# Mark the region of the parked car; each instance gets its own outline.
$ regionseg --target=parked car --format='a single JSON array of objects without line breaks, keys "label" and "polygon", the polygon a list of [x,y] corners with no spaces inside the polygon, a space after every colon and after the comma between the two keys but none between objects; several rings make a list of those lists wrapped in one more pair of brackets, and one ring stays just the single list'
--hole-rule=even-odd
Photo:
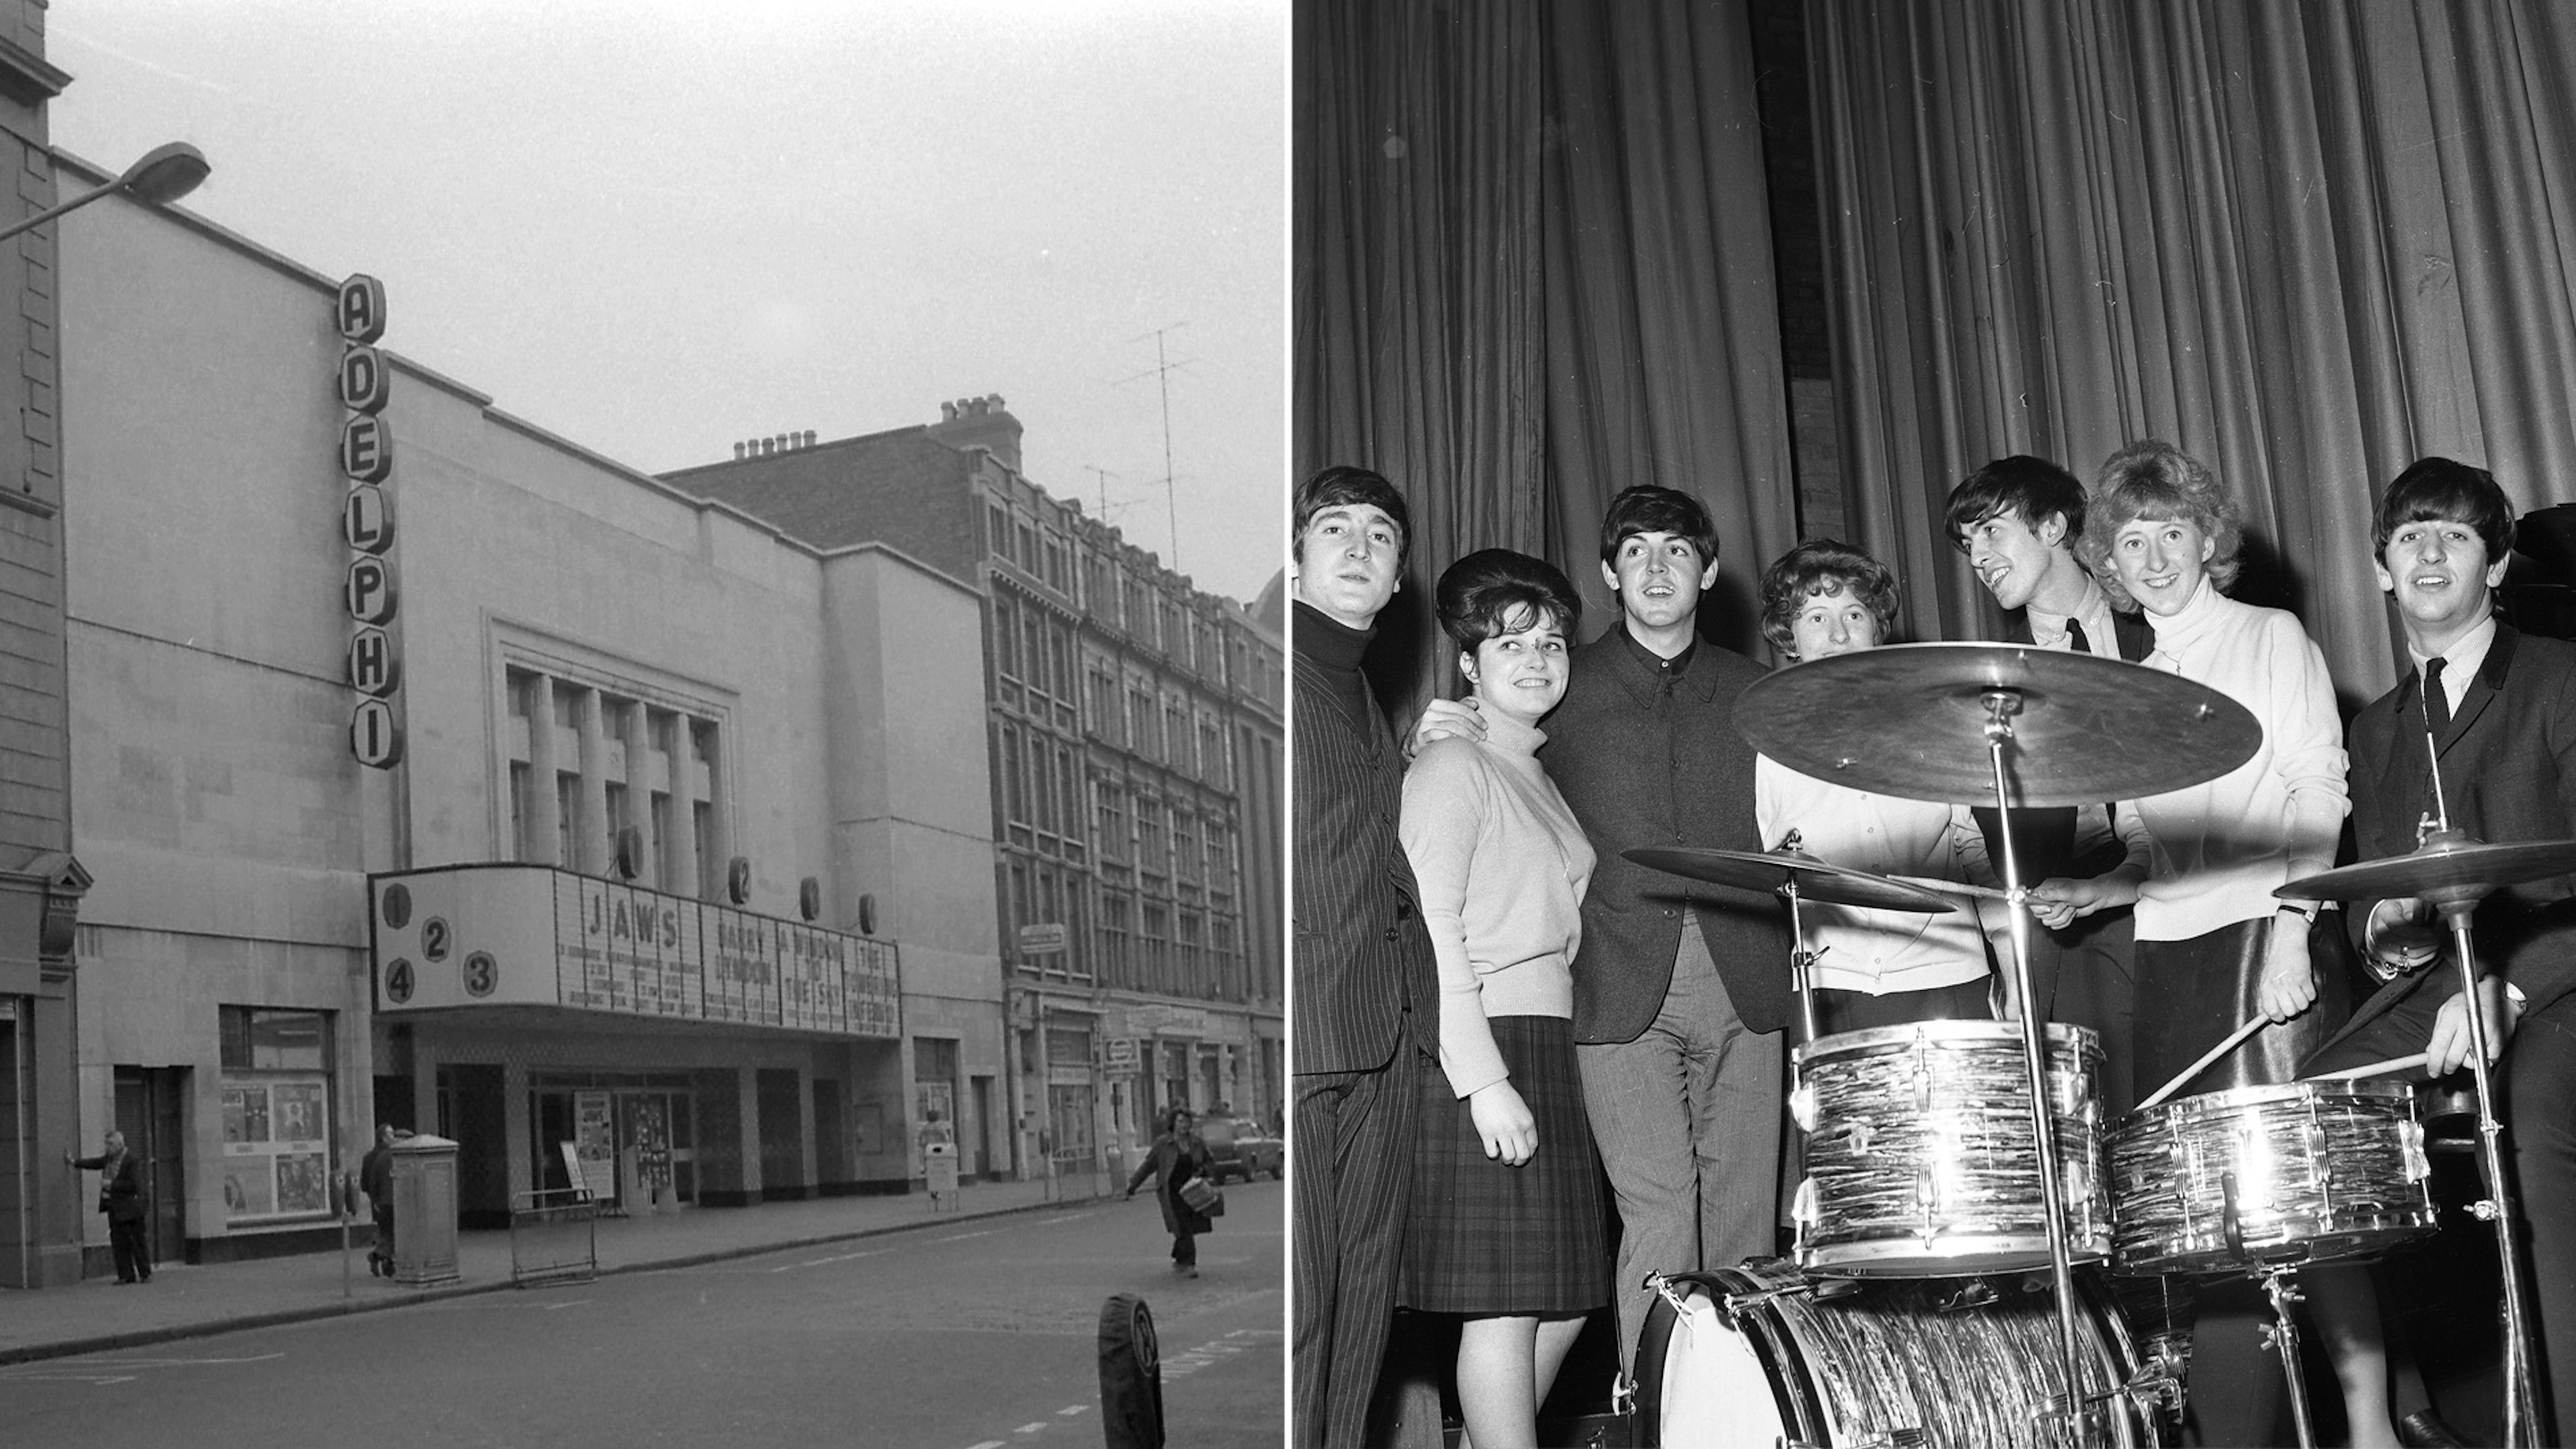
[{"label": "parked car", "polygon": [[1232,1177],[1249,1183],[1257,1173],[1265,1173],[1276,1181],[1284,1176],[1284,1142],[1268,1133],[1258,1122],[1249,1119],[1210,1115],[1199,1122],[1199,1133],[1211,1156],[1209,1176],[1221,1183]]}]

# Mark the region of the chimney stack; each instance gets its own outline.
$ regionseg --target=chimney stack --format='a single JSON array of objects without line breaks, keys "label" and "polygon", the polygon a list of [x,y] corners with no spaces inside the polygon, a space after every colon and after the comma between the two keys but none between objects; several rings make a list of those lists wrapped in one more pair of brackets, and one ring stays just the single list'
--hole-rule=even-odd
[{"label": "chimney stack", "polygon": [[927,428],[931,437],[960,450],[982,446],[1012,472],[1020,472],[1022,425],[1006,410],[1002,396],[995,394],[941,403],[941,421]]}]

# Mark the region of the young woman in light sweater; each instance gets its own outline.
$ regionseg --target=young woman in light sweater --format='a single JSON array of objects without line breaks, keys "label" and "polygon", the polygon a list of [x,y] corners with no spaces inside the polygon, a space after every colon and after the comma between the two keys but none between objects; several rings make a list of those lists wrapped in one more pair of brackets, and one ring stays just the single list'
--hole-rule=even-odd
[{"label": "young woman in light sweater", "polygon": [[1448,737],[1426,745],[1406,776],[1399,832],[1418,882],[1439,971],[1439,1074],[1424,1073],[1401,1302],[1410,1309],[1462,1317],[1456,1384],[1470,1442],[1479,1449],[1534,1445],[1537,1413],[1588,1312],[1611,1301],[1605,1218],[1573,1045],[1571,964],[1580,936],[1580,905],[1596,859],[1577,822],[1536,760],[1541,720],[1563,697],[1579,599],[1561,571],[1537,559],[1497,548],[1463,557],[1440,577],[1435,605],[1487,730],[1481,742]]},{"label": "young woman in light sweater", "polygon": [[2165,442],[2133,442],[2106,462],[2088,515],[2082,551],[2118,607],[2143,607],[2155,631],[2156,647],[2144,664],[2218,689],[2250,710],[2263,728],[2263,740],[2251,760],[2213,781],[2131,802],[2152,847],[2143,880],[2135,863],[2088,882],[2053,881],[2040,917],[2052,926],[2105,905],[2136,900],[2137,1080],[2142,1090],[2160,1085],[2257,1013],[2276,1023],[2183,1086],[2192,1093],[2284,1081],[2349,1011],[2340,970],[2318,970],[2308,946],[2317,908],[2275,900],[2274,887],[2331,867],[2348,801],[2341,725],[2325,660],[2293,614],[2228,598],[2238,570],[2241,529],[2235,505],[2207,468]]}]

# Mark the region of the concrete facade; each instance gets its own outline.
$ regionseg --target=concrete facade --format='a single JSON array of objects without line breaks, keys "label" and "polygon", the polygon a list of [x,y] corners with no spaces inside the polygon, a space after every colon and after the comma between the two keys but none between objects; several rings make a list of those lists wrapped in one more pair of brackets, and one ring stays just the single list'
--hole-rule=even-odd
[{"label": "concrete facade", "polygon": [[[293,1210],[312,1172],[353,1169],[380,1118],[458,1139],[467,1220],[507,1213],[514,1196],[564,1185],[558,1108],[616,1133],[621,1196],[635,1197],[634,1132],[687,1138],[691,1180],[642,1197],[714,1205],[852,1191],[903,1191],[916,1175],[915,1055],[942,1063],[965,1106],[1005,1056],[987,769],[955,742],[982,733],[982,681],[954,664],[981,646],[980,592],[973,582],[888,546],[817,548],[557,438],[388,349],[389,500],[401,756],[389,769],[361,765],[353,745],[350,499],[333,279],[187,216],[102,205],[63,223],[72,831],[95,883],[80,931],[80,1100],[93,1124],[131,1096],[177,1138],[174,1245],[193,1259],[292,1249],[331,1219]],[[658,1020],[565,1004],[416,1011],[388,1001],[371,931],[371,875],[520,862],[694,901],[726,901],[761,921],[894,943],[904,991],[899,1035],[808,1031],[744,1021]],[[991,1172],[1008,1160],[1007,1125],[970,1119],[960,1145]],[[309,1131],[313,1091],[328,1101],[322,1142],[271,1151],[290,1111]],[[403,298],[394,291],[386,341],[401,338]],[[258,1197],[265,1155],[276,1200]]]}]

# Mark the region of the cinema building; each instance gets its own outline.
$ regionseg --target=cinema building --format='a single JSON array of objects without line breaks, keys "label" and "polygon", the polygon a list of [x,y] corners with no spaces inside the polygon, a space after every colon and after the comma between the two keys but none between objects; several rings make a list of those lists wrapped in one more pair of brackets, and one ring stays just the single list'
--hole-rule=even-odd
[{"label": "cinema building", "polygon": [[153,1168],[162,1254],[206,1261],[336,1242],[325,1194],[385,1120],[457,1139],[463,1223],[499,1224],[520,1196],[581,1181],[632,1210],[686,1210],[837,1193],[905,1191],[920,1175],[921,1103],[942,1104],[969,1174],[1009,1170],[991,791],[983,729],[981,582],[882,542],[822,548],[555,437],[398,353],[405,299],[358,278],[327,276],[194,218],[110,203],[60,223],[72,851],[91,877],[74,941],[81,1137],[119,1124]]}]

